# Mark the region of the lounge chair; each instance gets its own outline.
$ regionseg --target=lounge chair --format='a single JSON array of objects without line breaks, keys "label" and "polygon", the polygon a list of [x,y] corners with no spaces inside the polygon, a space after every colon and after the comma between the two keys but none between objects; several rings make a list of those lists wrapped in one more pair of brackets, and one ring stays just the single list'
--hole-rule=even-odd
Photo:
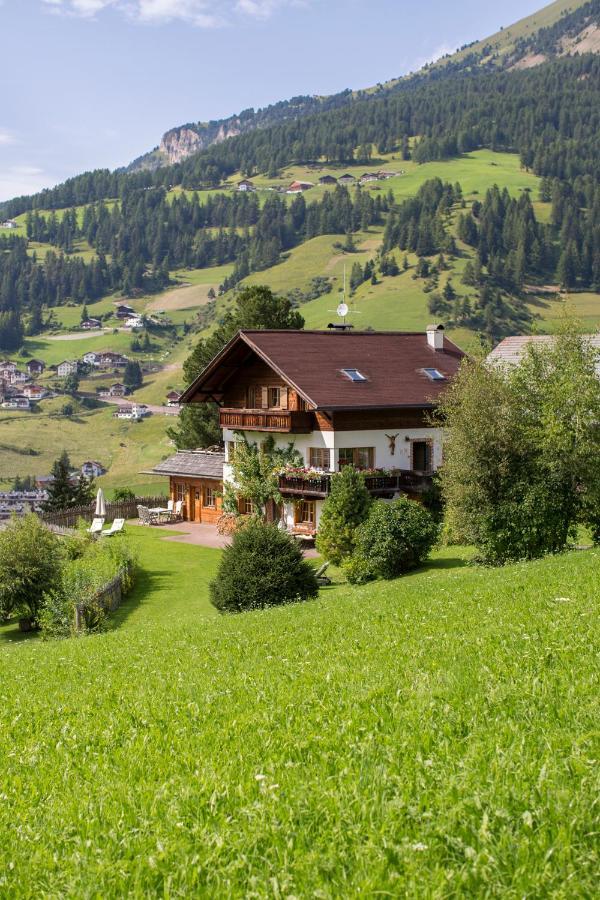
[{"label": "lounge chair", "polygon": [[317,581],[320,586],[326,586],[332,583],[330,578],[325,574],[330,564],[329,562],[326,562],[316,570],[315,575]]},{"label": "lounge chair", "polygon": [[87,530],[88,534],[95,535],[101,533],[104,526],[104,519],[100,517],[97,517],[93,519],[91,526]]},{"label": "lounge chair", "polygon": [[112,536],[118,533],[122,533],[124,529],[125,519],[123,518],[116,518],[109,529],[106,529],[101,532],[101,536]]}]

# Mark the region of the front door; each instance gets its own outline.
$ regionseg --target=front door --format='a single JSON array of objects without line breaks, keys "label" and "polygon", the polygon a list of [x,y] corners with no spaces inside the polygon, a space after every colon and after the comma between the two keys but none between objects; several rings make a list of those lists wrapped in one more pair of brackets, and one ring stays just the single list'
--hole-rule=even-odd
[{"label": "front door", "polygon": [[198,522],[202,522],[202,493],[200,487],[196,487],[192,489],[194,509],[193,521]]}]

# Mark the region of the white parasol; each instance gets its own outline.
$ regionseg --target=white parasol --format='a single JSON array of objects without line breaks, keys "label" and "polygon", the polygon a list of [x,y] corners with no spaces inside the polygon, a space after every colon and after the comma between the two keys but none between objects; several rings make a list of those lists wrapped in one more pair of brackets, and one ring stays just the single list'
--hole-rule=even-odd
[{"label": "white parasol", "polygon": [[97,494],[96,501],[95,516],[103,518],[106,516],[106,506],[104,494],[102,488],[99,488]]}]

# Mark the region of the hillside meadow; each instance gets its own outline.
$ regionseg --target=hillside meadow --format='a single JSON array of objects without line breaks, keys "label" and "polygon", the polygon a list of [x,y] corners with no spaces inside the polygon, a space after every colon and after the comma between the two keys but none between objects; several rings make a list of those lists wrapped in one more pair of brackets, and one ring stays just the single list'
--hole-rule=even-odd
[{"label": "hillside meadow", "polygon": [[438,552],[426,569],[393,582],[359,587],[336,583],[311,603],[220,618],[207,602],[207,585],[216,570],[220,552],[165,541],[161,532],[128,528],[142,566],[136,588],[102,635],[56,642],[20,637],[13,626],[0,630],[2,804],[0,808],[0,894],[11,897],[344,897],[364,895],[424,897],[477,896],[592,897],[596,892],[598,865],[598,601],[600,551],[575,552],[494,571],[467,565],[470,552],[455,548]]},{"label": "hillside meadow", "polygon": [[[153,333],[154,350],[134,356],[157,364],[161,370],[146,375],[144,386],[134,396],[142,402],[162,404],[168,390],[183,388],[182,364],[200,334],[207,333],[232,306],[235,294],[230,290],[206,311],[211,287],[214,291],[233,270],[233,264],[197,270],[180,269],[171,273],[175,284],[162,294],[144,296],[128,301],[140,313],[164,314],[177,328],[179,343]],[[415,194],[422,183],[433,176],[461,184],[467,203],[482,197],[493,182],[515,194],[528,190],[535,203],[536,215],[543,221],[549,220],[550,204],[538,202],[539,178],[521,168],[518,155],[482,150],[451,160],[420,165],[386,155],[371,163],[337,168],[323,163],[316,167],[289,167],[276,180],[258,176],[253,181],[263,189],[297,179],[316,181],[321,174],[341,175],[346,169],[359,177],[366,169],[404,170],[404,175],[363,187],[374,194],[391,190],[398,201]],[[266,284],[275,292],[308,291],[314,278],[322,275],[330,279],[331,292],[300,306],[308,328],[324,328],[334,319],[346,272],[348,284],[354,262],[363,265],[376,255],[384,234],[380,225],[355,235],[356,253],[345,253],[338,246],[345,240],[339,235],[321,235],[290,250],[278,265],[250,275],[242,284]],[[0,444],[33,447],[40,455],[27,466],[23,457],[0,450],[0,476],[6,479],[33,471],[40,475],[63,448],[65,432],[72,438],[75,460],[83,448],[96,447],[95,458],[114,460],[107,487],[144,484],[145,478],[140,475],[140,453],[127,454],[115,441],[116,435],[101,425],[99,442],[94,433],[81,434],[95,419],[83,418],[80,427],[62,429],[62,420],[51,419],[40,429],[29,416],[17,419],[11,412],[0,423]],[[349,321],[358,329],[423,330],[431,319],[424,279],[413,279],[416,256],[408,253],[409,269],[396,277],[378,277],[378,284],[362,283],[350,300]],[[53,309],[55,323],[51,332],[25,339],[25,354],[41,358],[50,366],[93,350],[109,349],[130,355],[131,333],[109,329],[106,334],[77,334],[81,307],[65,306]],[[589,292],[561,298],[541,294],[531,297],[532,331],[553,331],[566,308],[579,318],[587,330],[594,331],[600,327],[600,296]],[[439,291],[450,278],[457,293],[474,295],[475,291],[462,286],[461,275],[474,250],[458,241],[459,255],[439,278]],[[480,344],[476,335],[466,328],[448,330],[451,337],[466,351]],[[88,305],[89,315],[110,313],[119,297],[113,295]],[[159,435],[152,464],[164,453],[164,435],[168,422],[155,429]],[[316,187],[306,195],[307,203],[320,198],[329,188]],[[185,322],[189,325],[200,320],[203,331],[183,335]],[[456,231],[457,207],[452,213],[451,230]],[[22,366],[29,356],[11,355]],[[267,190],[259,190],[261,201],[271,195]],[[401,265],[404,254],[395,250],[396,259]],[[98,385],[85,382],[82,387],[93,390]],[[25,217],[17,217],[22,227]]]}]

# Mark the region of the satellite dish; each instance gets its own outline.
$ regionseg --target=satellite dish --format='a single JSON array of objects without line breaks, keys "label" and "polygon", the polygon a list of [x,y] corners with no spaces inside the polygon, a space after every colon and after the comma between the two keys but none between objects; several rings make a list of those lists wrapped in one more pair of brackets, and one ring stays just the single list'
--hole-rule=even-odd
[{"label": "satellite dish", "polygon": [[337,314],[340,318],[344,318],[348,315],[349,309],[348,305],[342,301],[337,308]]}]

